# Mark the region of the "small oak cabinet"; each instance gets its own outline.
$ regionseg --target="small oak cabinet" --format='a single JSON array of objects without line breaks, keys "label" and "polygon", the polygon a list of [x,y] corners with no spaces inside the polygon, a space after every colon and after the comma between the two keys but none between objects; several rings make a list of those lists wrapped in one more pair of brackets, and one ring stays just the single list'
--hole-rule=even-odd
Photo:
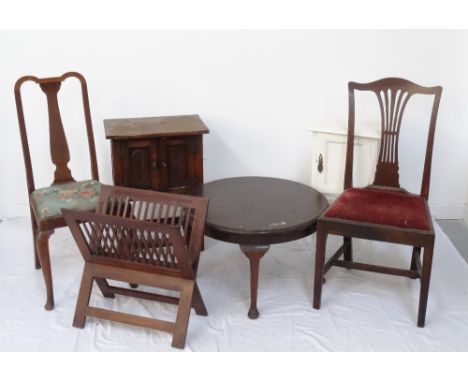
[{"label": "small oak cabinet", "polygon": [[202,135],[210,132],[198,115],[187,115],[185,116],[177,116],[142,118],[112,119],[104,120],[106,138],[111,140],[112,162],[114,185],[176,193],[199,195],[203,184],[203,150]]}]

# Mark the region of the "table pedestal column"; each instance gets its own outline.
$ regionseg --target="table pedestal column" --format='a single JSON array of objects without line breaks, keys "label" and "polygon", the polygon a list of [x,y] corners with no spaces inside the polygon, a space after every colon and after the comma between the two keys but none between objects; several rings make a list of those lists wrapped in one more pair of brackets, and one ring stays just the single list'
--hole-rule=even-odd
[{"label": "table pedestal column", "polygon": [[250,275],[251,297],[251,305],[248,313],[248,317],[252,319],[258,318],[259,314],[257,307],[258,276],[259,274],[259,264],[260,260],[263,256],[268,250],[269,246],[240,245],[242,252],[246,255],[250,262]]}]

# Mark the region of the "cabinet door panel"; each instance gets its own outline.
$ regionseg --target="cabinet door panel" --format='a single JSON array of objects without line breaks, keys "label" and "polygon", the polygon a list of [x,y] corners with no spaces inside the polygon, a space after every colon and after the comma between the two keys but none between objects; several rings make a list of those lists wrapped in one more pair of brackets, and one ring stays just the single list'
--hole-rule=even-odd
[{"label": "cabinet door panel", "polygon": [[[313,137],[313,156],[311,185],[321,192],[330,195],[337,195],[343,191],[344,183],[344,175],[346,156],[347,136],[344,134],[334,134],[322,132],[314,132]],[[379,139],[373,138],[355,136],[354,147],[353,182],[353,187],[361,187],[366,186],[372,183],[377,159]]]},{"label": "cabinet door panel", "polygon": [[186,137],[182,138],[171,138],[161,139],[159,144],[160,162],[160,172],[159,177],[161,190],[164,191],[178,193],[194,193],[194,188],[200,181],[197,169],[198,165],[195,162],[195,157],[198,153],[198,145],[199,137]]},{"label": "cabinet door panel", "polygon": [[153,141],[146,140],[144,141],[134,141],[128,142],[122,147],[121,154],[123,157],[123,186],[144,189],[158,189],[157,158],[156,146]]}]

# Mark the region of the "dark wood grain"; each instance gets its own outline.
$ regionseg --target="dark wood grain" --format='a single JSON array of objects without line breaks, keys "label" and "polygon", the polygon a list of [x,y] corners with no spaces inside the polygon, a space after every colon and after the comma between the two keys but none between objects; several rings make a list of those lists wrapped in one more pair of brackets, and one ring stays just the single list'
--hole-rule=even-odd
[{"label": "dark wood grain", "polygon": [[195,116],[186,116],[124,119],[105,120],[106,135],[111,141],[112,160],[114,184],[118,186],[130,187],[183,194],[200,195],[203,182],[203,145],[202,134],[207,134],[208,130],[199,117]]},{"label": "dark wood grain", "polygon": [[[348,119],[348,136],[346,156],[344,186],[345,190],[353,186],[353,161],[355,126],[355,91],[373,92],[377,98],[380,110],[382,137],[374,181],[370,188],[410,194],[400,186],[399,173],[398,146],[402,120],[408,101],[416,94],[433,96],[433,101],[427,139],[423,138],[417,143],[426,144],[426,151],[420,195],[419,196],[423,201],[429,228],[424,230],[388,225],[382,225],[365,222],[326,217],[327,210],[318,218],[313,308],[319,309],[321,304],[322,286],[325,274],[333,265],[353,269],[383,273],[421,279],[420,299],[417,325],[421,327],[425,326],[425,320],[435,236],[427,200],[429,195],[432,154],[435,129],[442,87],[424,87],[407,80],[399,78],[386,78],[373,82],[364,84],[353,82],[348,83],[349,114]],[[365,264],[354,262],[352,256],[352,237],[410,245],[413,249],[409,270],[405,270],[382,266]],[[325,261],[326,241],[329,234],[344,236],[343,251],[339,250],[331,259]],[[420,261],[421,248],[425,249],[422,268]],[[402,208],[398,205],[394,205],[395,211]],[[338,259],[342,253],[345,261]],[[354,208],[351,204],[348,208]]]},{"label": "dark wood grain", "polygon": [[219,240],[240,244],[267,245],[295,240],[309,235],[314,232],[318,216],[328,207],[328,202],[322,194],[309,186],[296,182],[283,179],[263,177],[239,177],[223,179],[207,183],[203,187],[203,195],[210,199],[210,207],[208,213],[205,230],[206,235]]},{"label": "dark wood grain", "polygon": [[168,116],[140,118],[105,119],[104,122],[106,138],[111,139],[148,138],[160,137],[196,135],[209,133],[208,129],[198,115],[183,115],[181,116]]}]

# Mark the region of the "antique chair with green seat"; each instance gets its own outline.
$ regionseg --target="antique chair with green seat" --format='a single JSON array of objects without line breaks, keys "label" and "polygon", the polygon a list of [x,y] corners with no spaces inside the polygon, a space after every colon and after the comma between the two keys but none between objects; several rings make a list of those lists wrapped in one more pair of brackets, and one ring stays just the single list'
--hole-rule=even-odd
[{"label": "antique chair with green seat", "polygon": [[[21,77],[16,83],[14,89],[26,174],[32,225],[36,269],[42,268],[47,294],[45,309],[50,310],[54,307],[52,276],[50,261],[48,241],[55,229],[67,225],[60,212],[61,208],[68,208],[88,210],[94,210],[99,196],[100,188],[93,133],[86,81],[81,74],[74,72],[67,72],[60,77],[48,78],[39,78],[32,76]],[[21,91],[22,85],[28,81],[36,82],[46,95],[48,108],[49,122],[50,151],[52,161],[55,166],[54,179],[50,187],[36,189],[25,121]],[[79,80],[81,86],[82,98],[91,166],[91,179],[83,181],[75,181],[68,166],[70,155],[60,112],[58,100],[58,95],[62,82],[68,78],[75,78]]]},{"label": "antique chair with green seat", "polygon": [[[324,274],[333,266],[384,273],[420,279],[421,284],[417,325],[421,327],[425,326],[425,320],[435,236],[427,201],[429,192],[433,144],[436,123],[442,87],[423,87],[401,78],[386,78],[374,82],[363,84],[352,82],[348,83],[349,103],[348,133],[344,185],[344,191],[318,220],[317,231],[314,292],[313,308],[320,309]],[[414,94],[429,96],[433,100],[428,132],[420,194],[413,194],[400,187],[399,178],[398,144],[403,115],[408,102]],[[353,188],[353,154],[355,119],[355,91],[364,91],[373,92],[377,97],[381,114],[382,136],[374,183],[364,188]],[[410,269],[402,269],[355,262],[352,255],[352,237],[409,245],[413,247]],[[343,244],[327,262],[325,262],[326,241],[328,234],[344,236]],[[422,265],[420,258],[421,249],[425,249]],[[344,259],[340,260],[342,254]]]},{"label": "antique chair with green seat", "polygon": [[[76,241],[85,262],[82,280],[74,317],[73,326],[83,329],[87,315],[89,316],[166,331],[173,334],[172,346],[184,348],[190,312],[192,306],[197,314],[206,316],[207,312],[196,281],[196,276],[203,235],[208,203],[206,198],[119,187],[103,186],[96,213],[64,209],[62,212]],[[90,295],[94,279],[114,280],[143,285],[179,292],[179,297],[107,285],[105,291],[108,297],[118,294],[168,303],[177,304],[178,308],[175,322],[156,319],[89,306]]]}]

